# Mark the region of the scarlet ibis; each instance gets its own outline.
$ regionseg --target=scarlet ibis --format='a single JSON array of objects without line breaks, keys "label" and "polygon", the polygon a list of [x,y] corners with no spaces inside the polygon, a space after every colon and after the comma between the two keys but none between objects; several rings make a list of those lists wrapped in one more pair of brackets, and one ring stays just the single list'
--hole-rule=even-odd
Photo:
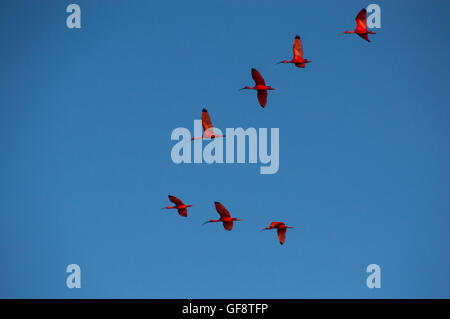
[{"label": "scarlet ibis", "polygon": [[204,133],[203,133],[202,137],[195,137],[191,138],[191,140],[202,139],[212,139],[220,137],[225,137],[225,135],[215,135],[214,132],[214,128],[211,121],[208,111],[204,108],[203,107],[201,117],[202,121],[202,125]]},{"label": "scarlet ibis", "polygon": [[270,86],[266,86],[265,80],[264,79],[261,75],[256,69],[252,68],[251,73],[256,85],[253,87],[245,86],[245,87],[240,89],[240,90],[247,89],[252,89],[257,90],[257,96],[260,106],[265,107],[267,102],[267,90],[276,90]]},{"label": "scarlet ibis", "polygon": [[286,234],[286,230],[289,228],[295,228],[293,227],[287,226],[282,222],[271,222],[269,227],[264,228],[262,231],[267,230],[273,229],[277,229],[277,232],[280,244],[283,245],[285,241]]},{"label": "scarlet ibis", "polygon": [[171,195],[168,195],[169,200],[176,205],[174,206],[168,206],[161,208],[164,209],[176,209],[178,210],[178,214],[183,217],[187,217],[188,213],[187,214],[187,209],[188,207],[192,207],[194,205],[185,205],[183,202],[183,201],[176,197]]},{"label": "scarlet ibis", "polygon": [[233,222],[236,221],[240,221],[242,220],[237,218],[231,217],[231,216],[228,210],[219,202],[215,202],[215,207],[220,216],[219,220],[214,220],[212,219],[202,224],[203,225],[204,225],[211,222],[222,222],[223,224],[224,229],[227,230],[231,231],[233,227]]},{"label": "scarlet ibis", "polygon": [[369,37],[368,39],[368,34],[375,34],[377,33],[367,30],[367,17],[366,19],[367,14],[366,9],[363,8],[358,14],[355,19],[356,23],[356,29],[353,31],[344,31],[343,33],[347,34],[351,34],[355,33],[356,34],[367,41],[370,42]]},{"label": "scarlet ibis", "polygon": [[301,39],[299,35],[296,35],[294,39],[293,46],[293,56],[292,60],[288,61],[289,60],[284,60],[280,62],[278,62],[278,64],[283,63],[292,63],[296,65],[294,66],[301,68],[305,68],[305,64],[308,63],[312,62],[312,61],[305,59],[303,59],[303,48]]}]

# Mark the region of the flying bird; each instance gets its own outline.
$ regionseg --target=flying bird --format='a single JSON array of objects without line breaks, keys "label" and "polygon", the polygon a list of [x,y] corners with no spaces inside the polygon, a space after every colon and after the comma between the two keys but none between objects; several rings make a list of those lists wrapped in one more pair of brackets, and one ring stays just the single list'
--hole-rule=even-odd
[{"label": "flying bird", "polygon": [[368,34],[375,34],[377,33],[367,30],[367,17],[366,19],[367,14],[366,9],[363,8],[358,14],[355,19],[356,23],[356,29],[353,31],[344,31],[343,33],[347,34],[351,34],[355,33],[356,34],[367,41],[370,42],[369,37],[368,39]]},{"label": "flying bird", "polygon": [[214,128],[211,121],[208,111],[204,108],[202,110],[202,115],[201,115],[203,131],[204,131],[202,137],[195,137],[191,138],[191,140],[202,139],[212,139],[220,137],[225,137],[225,135],[218,135],[214,134]]},{"label": "flying bird", "polygon": [[267,230],[273,229],[277,229],[277,232],[280,244],[283,245],[285,241],[286,235],[286,230],[289,228],[295,228],[293,227],[287,226],[282,222],[271,222],[269,227],[262,229],[262,231]]},{"label": "flying bird", "polygon": [[204,225],[211,222],[222,222],[223,224],[224,229],[227,230],[231,231],[232,230],[234,221],[240,221],[242,220],[237,218],[231,217],[231,216],[228,210],[219,202],[215,202],[215,207],[220,216],[221,217],[217,220],[212,219],[202,224],[203,225]]},{"label": "flying bird", "polygon": [[284,60],[277,63],[277,64],[284,63],[292,63],[296,65],[294,66],[301,68],[305,68],[305,64],[308,63],[312,62],[312,61],[305,59],[303,59],[303,48],[301,39],[299,35],[296,35],[294,39],[293,46],[293,56],[292,60],[288,61],[289,60]]},{"label": "flying bird", "polygon": [[185,205],[183,202],[183,201],[176,197],[171,195],[168,195],[169,200],[176,205],[174,206],[168,206],[161,208],[164,209],[176,209],[178,210],[178,214],[183,217],[187,217],[188,214],[187,209],[188,207],[192,207],[192,205]]},{"label": "flying bird", "polygon": [[257,96],[259,103],[262,107],[265,107],[267,102],[267,90],[276,90],[270,86],[266,86],[265,80],[264,79],[261,75],[256,69],[252,68],[251,73],[256,85],[253,87],[245,86],[245,87],[240,89],[240,90],[247,89],[252,89],[257,90]]}]

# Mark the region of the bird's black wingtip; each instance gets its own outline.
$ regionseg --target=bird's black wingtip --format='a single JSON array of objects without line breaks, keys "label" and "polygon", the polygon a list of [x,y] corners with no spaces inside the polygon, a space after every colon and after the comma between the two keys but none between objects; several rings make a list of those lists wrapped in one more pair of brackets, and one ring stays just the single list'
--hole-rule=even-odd
[{"label": "bird's black wingtip", "polygon": [[301,36],[297,35],[296,34],[295,39],[300,39],[300,37]]},{"label": "bird's black wingtip", "polygon": [[256,69],[255,68],[251,68],[251,71],[256,71]]},{"label": "bird's black wingtip", "polygon": [[214,204],[220,204],[220,202],[215,201]]},{"label": "bird's black wingtip", "polygon": [[208,112],[207,109],[203,108],[202,111],[203,112]]},{"label": "bird's black wingtip", "polygon": [[171,197],[175,197],[172,195],[168,195],[169,199]]}]

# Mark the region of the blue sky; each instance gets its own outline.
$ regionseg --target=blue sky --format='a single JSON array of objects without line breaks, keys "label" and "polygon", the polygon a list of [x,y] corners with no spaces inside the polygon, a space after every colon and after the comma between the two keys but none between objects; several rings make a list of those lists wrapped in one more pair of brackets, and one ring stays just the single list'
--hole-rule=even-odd
[{"label": "blue sky", "polygon": [[[445,1],[377,1],[381,8],[382,26],[369,44],[355,35],[338,35],[341,31],[354,29],[354,16],[371,1],[333,1],[73,1],[82,7],[82,29],[72,31],[65,26],[67,1],[2,1],[0,5],[2,49],[0,53],[0,298],[450,298],[449,133],[450,116],[449,3]],[[259,175],[259,164],[175,165],[171,160],[171,131],[178,126],[193,129],[193,119],[199,119],[202,107],[207,108],[217,128],[280,128],[280,169],[276,175]],[[254,66],[276,90],[270,92],[266,109],[258,106],[255,93],[237,89],[252,84],[250,70]],[[229,233],[217,224],[200,225],[206,220],[218,217],[213,202],[221,201],[234,216],[244,219]],[[274,63],[291,57],[292,39],[297,34],[302,35],[305,57],[313,61],[304,69]],[[169,204],[167,194],[174,194],[193,206],[187,219],[159,208]],[[284,247],[278,244],[275,233],[258,231],[277,219],[291,225]],[[67,289],[65,266],[74,263],[81,265],[82,289]],[[365,268],[374,262],[382,267],[381,289],[367,289]]]}]

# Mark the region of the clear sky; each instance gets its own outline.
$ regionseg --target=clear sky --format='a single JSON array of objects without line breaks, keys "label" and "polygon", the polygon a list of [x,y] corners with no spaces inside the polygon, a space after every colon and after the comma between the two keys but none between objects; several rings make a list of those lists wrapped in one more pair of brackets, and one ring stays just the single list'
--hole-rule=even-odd
[{"label": "clear sky", "polygon": [[[355,35],[339,35],[344,30],[354,30],[356,13],[373,2],[359,1],[87,1],[7,1],[0,3],[0,227],[0,297],[9,298],[450,298],[450,202],[449,195],[450,55],[450,5],[448,1],[380,1],[382,26],[369,44]],[[280,169],[276,175],[260,175],[259,164],[174,164],[170,158],[172,129],[180,126],[193,130],[193,119],[199,119],[203,107],[207,108],[218,128],[280,128]],[[250,68],[255,67],[276,90],[270,92],[266,109],[258,106],[255,92],[237,90],[252,83]],[[234,216],[244,219],[229,233],[218,224],[200,225],[206,220],[218,217],[213,203],[220,200]],[[274,63],[291,57],[294,35],[302,35],[305,57],[313,61],[304,69]],[[159,208],[170,204],[166,195],[174,194],[193,206],[187,219]],[[291,226],[284,246],[278,244],[275,232],[258,232],[272,221],[280,220]],[[66,6],[72,2],[81,5],[82,29],[66,28]],[[66,288],[66,266],[73,263],[81,265],[82,289]],[[381,289],[366,288],[366,266],[373,263],[381,266]]]}]

